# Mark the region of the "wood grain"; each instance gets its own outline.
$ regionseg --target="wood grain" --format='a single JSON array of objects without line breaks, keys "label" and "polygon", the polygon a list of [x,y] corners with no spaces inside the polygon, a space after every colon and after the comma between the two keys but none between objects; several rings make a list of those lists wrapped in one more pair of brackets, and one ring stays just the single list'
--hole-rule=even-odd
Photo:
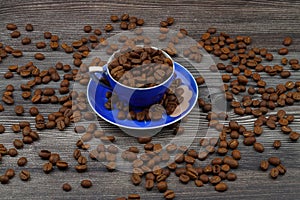
[{"label": "wood grain", "polygon": [[[0,74],[2,78],[8,66],[14,64],[23,65],[32,60],[35,52],[43,52],[47,58],[43,61],[33,61],[38,66],[45,69],[59,61],[72,64],[72,57],[60,51],[54,52],[48,48],[37,51],[34,44],[38,41],[43,41],[43,31],[50,31],[60,36],[61,40],[67,43],[86,35],[82,30],[84,25],[89,24],[96,28],[103,29],[104,25],[110,22],[109,16],[113,14],[120,15],[125,12],[144,18],[146,27],[157,27],[160,21],[169,16],[174,16],[176,20],[173,29],[185,28],[194,39],[198,40],[200,36],[207,28],[212,26],[234,35],[250,35],[253,39],[253,46],[264,47],[275,53],[281,46],[284,37],[288,35],[294,37],[294,42],[290,49],[290,58],[299,58],[300,46],[300,1],[268,1],[264,0],[248,1],[237,0],[231,1],[220,0],[216,1],[177,0],[171,1],[151,1],[143,0],[137,1],[127,0],[77,1],[33,0],[27,1],[14,0],[0,2],[0,42],[24,50],[24,57],[16,60],[10,56],[0,63]],[[73,167],[76,163],[71,156],[79,136],[73,132],[73,127],[69,127],[67,131],[47,130],[40,132],[40,141],[26,147],[20,151],[18,157],[12,158],[5,156],[0,164],[0,175],[8,168],[14,168],[18,174],[23,168],[31,170],[32,178],[28,183],[23,182],[17,177],[11,180],[9,185],[0,185],[1,199],[112,199],[132,193],[140,193],[143,199],[163,199],[161,194],[155,189],[148,193],[142,186],[138,187],[133,186],[130,182],[129,174],[122,172],[108,173],[99,162],[89,161],[89,172],[81,174],[76,173]],[[300,153],[299,142],[293,143],[284,135],[277,130],[273,131],[266,129],[264,135],[258,138],[258,141],[264,144],[266,149],[263,154],[256,153],[252,147],[240,146],[243,158],[240,162],[240,168],[234,171],[238,174],[238,181],[228,183],[230,189],[225,193],[216,193],[211,185],[206,185],[201,188],[195,188],[192,182],[183,186],[173,174],[170,178],[169,188],[175,190],[178,199],[298,199],[300,195],[299,187],[300,173],[299,167],[300,163],[299,157]],[[30,120],[33,124],[34,118],[27,113],[32,104],[22,101],[20,88],[16,88],[14,94],[17,104],[24,104],[26,111],[24,117],[16,117],[11,106],[5,106],[5,111],[0,114],[0,124],[4,124],[7,131],[0,136],[0,142],[11,148],[13,139],[22,137],[10,130],[11,125],[17,123],[21,120]],[[56,170],[48,175],[43,174],[42,167],[43,162],[37,157],[40,149],[48,149],[54,152],[59,152],[64,160],[68,161],[72,167],[67,171],[63,172]],[[267,173],[258,170],[260,160],[267,158],[273,154],[281,157],[288,170],[287,174],[271,181]],[[31,36],[33,43],[25,47],[21,45],[20,39],[11,39],[5,25],[11,22],[17,24],[23,36]],[[118,137],[116,144],[126,146],[127,142],[132,144],[136,141],[121,133],[117,128],[105,123],[104,127]],[[295,131],[300,131],[300,111],[299,104],[286,108],[287,112],[295,115],[295,120],[291,126]],[[247,116],[239,117],[231,113],[230,117],[246,127],[252,127],[255,119]],[[0,89],[2,93],[8,83],[16,86],[21,82],[27,82],[16,76],[10,80],[1,79]],[[273,86],[284,80],[262,74],[262,76],[269,86]],[[80,180],[87,178],[93,180],[93,187],[89,189],[80,188]],[[29,161],[26,167],[17,167],[17,159],[22,156],[27,156]],[[61,190],[61,185],[65,182],[69,182],[74,189],[67,193]],[[200,114],[200,130],[205,132],[206,126],[205,114]],[[276,139],[282,140],[282,147],[276,151],[272,148],[272,142]],[[49,114],[54,109],[43,105],[37,105],[42,113]],[[31,33],[24,31],[25,23],[33,23],[35,31]],[[163,134],[154,138],[154,142],[163,141],[169,134]],[[296,72],[291,76],[291,80],[300,80],[300,72]],[[120,31],[117,27],[115,32],[103,35],[108,37]],[[278,63],[280,57],[276,57],[274,63]],[[48,85],[58,88],[54,83]],[[192,115],[191,119],[199,116]],[[186,128],[192,130],[193,126]],[[274,114],[276,110],[269,113]]]}]

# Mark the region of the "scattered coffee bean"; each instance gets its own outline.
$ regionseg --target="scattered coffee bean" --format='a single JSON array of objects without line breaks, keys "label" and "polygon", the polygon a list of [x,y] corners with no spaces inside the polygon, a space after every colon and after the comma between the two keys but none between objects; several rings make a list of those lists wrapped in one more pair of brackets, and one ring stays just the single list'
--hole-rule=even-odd
[{"label": "scattered coffee bean", "polygon": [[82,180],[81,182],[81,186],[84,188],[88,188],[92,187],[92,182],[89,180]]},{"label": "scattered coffee bean", "polygon": [[105,31],[107,32],[111,32],[113,30],[113,26],[110,24],[106,24],[104,28]]},{"label": "scattered coffee bean", "polygon": [[40,60],[44,60],[45,58],[44,54],[40,53],[36,53],[34,56],[35,59]]},{"label": "scattered coffee bean", "polygon": [[12,23],[8,23],[6,26],[7,31],[8,30],[11,30],[12,31],[17,29],[17,25],[16,25]]},{"label": "scattered coffee bean", "polygon": [[272,165],[276,166],[280,164],[281,162],[281,160],[277,157],[270,157],[268,160],[268,162]]},{"label": "scattered coffee bean", "polygon": [[26,170],[22,170],[19,175],[20,179],[23,181],[28,181],[30,178],[30,172]]},{"label": "scattered coffee bean", "polygon": [[139,194],[129,194],[127,199],[130,200],[140,200],[141,199]]},{"label": "scattered coffee bean", "polygon": [[3,184],[7,184],[9,181],[9,177],[6,175],[1,175],[0,178],[0,183]]},{"label": "scattered coffee bean", "polygon": [[9,156],[14,157],[18,155],[18,152],[16,148],[10,148],[7,153]]},{"label": "scattered coffee bean", "polygon": [[264,152],[264,146],[260,143],[256,142],[256,144],[255,142],[253,146],[256,151],[260,153]]},{"label": "scattered coffee bean", "polygon": [[62,185],[62,189],[67,192],[71,191],[72,189],[71,185],[69,183],[65,183]]},{"label": "scattered coffee bean", "polygon": [[12,38],[17,38],[22,34],[18,31],[16,30],[14,31],[10,34]]},{"label": "scattered coffee bean", "polygon": [[25,29],[27,31],[33,31],[34,29],[32,24],[26,24]]},{"label": "scattered coffee bean", "polygon": [[279,174],[283,174],[282,175],[286,173],[287,169],[286,171],[285,165],[284,167],[282,164],[279,165],[275,168],[277,168],[279,172]]},{"label": "scattered coffee bean", "polygon": [[296,132],[292,132],[289,134],[289,138],[293,141],[297,141],[299,139],[300,135],[300,134]]},{"label": "scattered coffee bean", "polygon": [[284,37],[283,44],[283,45],[288,46],[290,46],[291,45],[293,40],[292,39],[291,37],[286,37],[285,39]]},{"label": "scattered coffee bean", "polygon": [[190,177],[184,174],[181,174],[179,178],[180,181],[185,184],[189,182],[190,181]]},{"label": "scattered coffee bean", "polygon": [[49,158],[49,162],[54,165],[56,165],[56,164],[60,159],[60,155],[56,153],[51,153],[50,157]]},{"label": "scattered coffee bean", "polygon": [[59,161],[56,162],[56,165],[58,169],[63,170],[67,169],[68,167],[68,163],[64,161],[59,160]]},{"label": "scattered coffee bean", "polygon": [[22,105],[19,105],[15,106],[15,113],[18,115],[23,115],[24,111],[24,107]]},{"label": "scattered coffee bean", "polygon": [[15,175],[15,171],[14,170],[10,168],[11,169],[7,169],[5,173],[5,175],[9,177],[9,179],[13,178]]},{"label": "scattered coffee bean", "polygon": [[279,149],[281,146],[281,141],[279,140],[274,140],[273,145],[273,146],[275,149]]},{"label": "scattered coffee bean", "polygon": [[157,183],[157,188],[159,192],[165,192],[168,188],[167,182],[166,181],[162,181]]},{"label": "scattered coffee bean", "polygon": [[48,160],[50,158],[51,154],[51,152],[47,150],[42,150],[39,152],[39,156],[41,159]]},{"label": "scattered coffee bean", "polygon": [[43,165],[43,170],[46,174],[50,173],[53,169],[53,167],[52,163],[48,162]]},{"label": "scattered coffee bean", "polygon": [[28,37],[24,37],[24,39],[23,37],[21,41],[23,45],[27,45],[31,43],[31,39]]},{"label": "scattered coffee bean", "polygon": [[19,158],[17,162],[18,166],[25,166],[27,163],[27,158],[26,157],[23,157]]},{"label": "scattered coffee bean", "polygon": [[228,173],[227,176],[227,180],[231,181],[235,181],[237,179],[237,175],[234,173]]},{"label": "scattered coffee bean", "polygon": [[272,168],[270,172],[270,174],[271,178],[276,179],[277,178],[279,174],[279,170],[276,168]]},{"label": "scattered coffee bean", "polygon": [[164,192],[164,198],[168,200],[171,200],[175,198],[175,194],[173,190],[168,190]]},{"label": "scattered coffee bean", "polygon": [[0,134],[4,133],[6,129],[5,128],[1,123],[0,125]]},{"label": "scattered coffee bean", "polygon": [[223,182],[221,182],[215,186],[215,190],[219,192],[223,192],[227,190],[228,188],[228,186]]}]

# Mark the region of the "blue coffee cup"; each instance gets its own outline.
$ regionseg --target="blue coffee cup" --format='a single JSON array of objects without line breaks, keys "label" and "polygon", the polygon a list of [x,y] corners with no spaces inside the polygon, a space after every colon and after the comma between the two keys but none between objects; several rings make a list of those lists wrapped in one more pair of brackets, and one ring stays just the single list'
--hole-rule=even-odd
[{"label": "blue coffee cup", "polygon": [[[118,95],[119,99],[128,104],[135,107],[146,107],[154,104],[159,102],[163,98],[164,94],[171,84],[174,79],[175,67],[174,62],[170,56],[165,52],[161,50],[164,56],[172,61],[172,72],[166,80],[159,84],[152,87],[142,88],[137,88],[128,86],[121,83],[115,80],[110,73],[110,71],[108,68],[109,63],[114,59],[115,54],[120,52],[115,52],[109,59],[106,65],[102,66],[89,66],[90,77],[95,81],[102,85],[103,87],[107,88],[113,92]],[[105,84],[99,80],[103,79],[101,78],[105,78],[109,83],[109,85]],[[158,50],[158,48],[152,47],[151,48]]]}]

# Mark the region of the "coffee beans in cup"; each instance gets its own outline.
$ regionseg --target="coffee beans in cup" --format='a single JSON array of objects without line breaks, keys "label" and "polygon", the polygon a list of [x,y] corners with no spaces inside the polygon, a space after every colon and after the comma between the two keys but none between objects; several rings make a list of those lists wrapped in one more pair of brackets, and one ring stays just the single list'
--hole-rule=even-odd
[{"label": "coffee beans in cup", "polygon": [[148,47],[144,48],[140,47],[137,47],[132,50],[126,52],[121,55],[117,53],[112,61],[109,63],[108,68],[111,75],[115,80],[127,86],[137,88],[146,88],[155,86],[160,84],[167,80],[171,75],[173,70],[173,61],[169,58],[160,50]]}]

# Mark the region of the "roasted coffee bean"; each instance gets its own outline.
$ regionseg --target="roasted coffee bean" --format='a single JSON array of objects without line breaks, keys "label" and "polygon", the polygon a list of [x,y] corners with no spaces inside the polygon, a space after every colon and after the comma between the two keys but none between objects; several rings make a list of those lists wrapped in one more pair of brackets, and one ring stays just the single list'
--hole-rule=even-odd
[{"label": "roasted coffee bean", "polygon": [[71,191],[72,189],[71,185],[69,183],[65,183],[62,185],[62,189],[67,192]]},{"label": "roasted coffee bean", "polygon": [[30,178],[30,172],[26,170],[22,170],[19,175],[20,179],[23,181],[28,181]]},{"label": "roasted coffee bean", "polygon": [[289,134],[289,138],[293,141],[297,141],[299,139],[300,135],[300,134],[296,132],[292,132]]},{"label": "roasted coffee bean", "polygon": [[285,37],[282,43],[283,45],[287,46],[291,45],[293,40],[292,39],[291,37]]},{"label": "roasted coffee bean", "polygon": [[27,158],[25,157],[20,157],[17,162],[18,166],[25,166],[27,163]]},{"label": "roasted coffee bean", "polygon": [[28,37],[24,37],[24,39],[23,37],[21,41],[23,45],[27,45],[31,43],[31,39]]},{"label": "roasted coffee bean", "polygon": [[81,155],[81,151],[79,149],[75,149],[73,153],[73,157],[77,160]]},{"label": "roasted coffee bean", "polygon": [[236,160],[240,160],[241,159],[241,155],[240,151],[235,149],[235,150],[232,151],[232,157]]},{"label": "roasted coffee bean", "polygon": [[171,200],[175,198],[175,194],[173,190],[166,190],[168,191],[164,192],[164,198],[167,200]]},{"label": "roasted coffee bean", "polygon": [[116,15],[111,15],[110,18],[112,22],[116,22],[119,21],[119,17]]},{"label": "roasted coffee bean", "polygon": [[141,199],[139,194],[129,194],[127,199],[130,200],[140,200]]},{"label": "roasted coffee bean", "polygon": [[227,164],[232,168],[237,168],[239,164],[237,163],[239,162],[234,159],[230,157],[224,157],[223,161],[225,165],[226,164]]},{"label": "roasted coffee bean", "polygon": [[10,34],[12,38],[16,38],[20,37],[21,33],[19,31],[15,30]]},{"label": "roasted coffee bean", "polygon": [[145,187],[147,191],[148,189],[148,191],[152,190],[152,189],[154,186],[154,181],[150,179],[147,179],[145,183]]},{"label": "roasted coffee bean", "polygon": [[33,139],[29,136],[24,136],[23,139],[23,143],[27,144],[31,144],[33,141]]},{"label": "roasted coffee bean", "polygon": [[42,49],[46,47],[46,43],[44,42],[38,42],[37,41],[36,46],[38,49]]},{"label": "roasted coffee bean", "polygon": [[227,177],[227,180],[231,181],[235,181],[237,179],[237,175],[234,173],[228,173],[226,179]]},{"label": "roasted coffee bean", "polygon": [[78,163],[78,164],[83,165],[87,164],[87,158],[83,156],[81,156],[77,159]]},{"label": "roasted coffee bean", "polygon": [[7,152],[8,155],[12,157],[14,157],[18,155],[18,150],[17,152],[16,148],[10,148]]},{"label": "roasted coffee bean", "polygon": [[82,180],[81,182],[81,186],[84,188],[88,188],[92,187],[92,182],[89,180]]},{"label": "roasted coffee bean", "polygon": [[110,24],[106,24],[104,28],[105,31],[108,32],[112,31],[113,30],[113,26]]},{"label": "roasted coffee bean", "polygon": [[50,158],[51,154],[51,152],[47,150],[42,150],[39,152],[39,156],[41,159],[48,160]]},{"label": "roasted coffee bean", "polygon": [[190,181],[190,177],[184,174],[182,174],[179,176],[179,180],[183,183],[185,184],[189,182]]},{"label": "roasted coffee bean", "polygon": [[215,185],[221,182],[221,178],[218,176],[212,176],[209,180],[212,185]]},{"label": "roasted coffee bean", "polygon": [[9,79],[15,76],[14,75],[12,72],[7,72],[4,74],[4,78]]},{"label": "roasted coffee bean", "polygon": [[40,53],[36,53],[34,56],[35,59],[40,60],[44,60],[45,58],[44,54]]},{"label": "roasted coffee bean", "polygon": [[202,187],[204,185],[202,181],[200,180],[195,180],[194,182],[197,187]]},{"label": "roasted coffee bean", "polygon": [[53,167],[52,163],[48,162],[43,165],[43,170],[46,174],[50,173],[53,169]]},{"label": "roasted coffee bean", "polygon": [[68,163],[64,161],[59,160],[59,161],[56,162],[56,165],[58,169],[64,170],[68,168]]},{"label": "roasted coffee bean", "polygon": [[145,144],[151,142],[152,138],[153,137],[138,137],[137,139],[140,144]]},{"label": "roasted coffee bean", "polygon": [[47,31],[48,32],[44,32],[44,38],[46,39],[50,39],[52,35],[52,33],[51,33]]},{"label": "roasted coffee bean", "polygon": [[0,178],[0,183],[3,184],[7,184],[9,181],[9,177],[6,175],[1,175]]},{"label": "roasted coffee bean", "polygon": [[268,160],[269,163],[275,166],[279,165],[281,162],[281,160],[277,157],[270,157]]},{"label": "roasted coffee bean", "polygon": [[134,173],[135,174],[132,174],[131,178],[131,182],[135,185],[139,185],[140,184],[142,180],[140,176],[139,175]]},{"label": "roasted coffee bean", "polygon": [[0,112],[3,112],[4,111],[4,107],[1,103],[0,105]]},{"label": "roasted coffee bean", "polygon": [[75,166],[76,171],[80,173],[87,171],[87,165],[79,165]]},{"label": "roasted coffee bean", "polygon": [[158,183],[157,184],[157,188],[159,192],[165,192],[168,188],[167,182],[166,181],[162,181]]},{"label": "roasted coffee bean", "polygon": [[24,145],[22,141],[23,140],[15,139],[13,143],[16,149],[22,149]]},{"label": "roasted coffee bean", "polygon": [[17,29],[17,25],[16,25],[12,23],[8,23],[6,26],[7,31],[8,30],[11,30],[12,31]]},{"label": "roasted coffee bean", "polygon": [[281,174],[285,174],[287,170],[286,170],[285,166],[284,166],[281,164],[276,167],[278,170],[280,175]]},{"label": "roasted coffee bean", "polygon": [[275,149],[279,149],[281,146],[281,141],[279,140],[274,140],[273,145],[273,146]]},{"label": "roasted coffee bean", "polygon": [[243,140],[244,145],[248,146],[252,145],[256,142],[256,138],[252,136],[250,137],[248,137],[244,138],[244,142]]},{"label": "roasted coffee bean", "polygon": [[19,105],[15,106],[15,113],[18,115],[22,115],[24,112],[24,107],[22,105]]},{"label": "roasted coffee bean", "polygon": [[14,170],[10,168],[11,169],[7,169],[4,175],[8,176],[9,179],[13,178],[15,175],[15,171]]},{"label": "roasted coffee bean", "polygon": [[276,179],[277,178],[279,174],[279,170],[275,167],[276,168],[272,168],[269,174],[270,174],[271,178]]},{"label": "roasted coffee bean", "polygon": [[5,132],[5,128],[1,123],[0,125],[0,134],[4,133]]},{"label": "roasted coffee bean", "polygon": [[282,48],[278,50],[278,54],[280,55],[284,55],[288,54],[288,49],[286,48]]},{"label": "roasted coffee bean", "polygon": [[56,165],[56,162],[60,160],[60,155],[56,153],[51,153],[51,156],[49,158],[49,162],[54,165]]},{"label": "roasted coffee bean", "polygon": [[229,187],[225,184],[227,183],[221,182],[215,186],[215,190],[219,192],[223,192],[227,190],[228,188]]},{"label": "roasted coffee bean", "polygon": [[255,142],[253,145],[254,149],[258,152],[260,153],[264,152],[264,147],[261,143]]},{"label": "roasted coffee bean", "polygon": [[62,120],[61,120],[57,122],[56,125],[57,129],[61,131],[63,131],[65,129],[66,125],[64,121]]}]

